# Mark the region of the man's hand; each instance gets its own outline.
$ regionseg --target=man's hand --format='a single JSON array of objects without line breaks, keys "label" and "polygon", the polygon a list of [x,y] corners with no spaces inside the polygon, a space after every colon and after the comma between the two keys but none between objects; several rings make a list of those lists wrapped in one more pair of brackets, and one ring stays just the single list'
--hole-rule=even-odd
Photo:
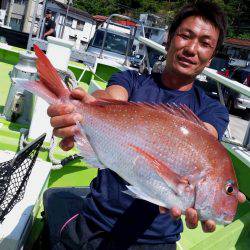
[{"label": "man's hand", "polygon": [[[189,229],[193,229],[197,227],[198,225],[198,216],[197,211],[193,208],[188,208],[186,211],[185,216],[185,220],[186,224]],[[212,220],[206,220],[208,221],[203,221],[201,222],[202,228],[204,232],[214,232],[216,228],[216,225],[214,221]],[[174,219],[179,219],[181,215],[181,210],[177,208],[173,208],[169,210],[171,215]],[[246,197],[245,196],[243,193],[239,192],[238,195],[238,199],[239,203],[242,203],[246,201]],[[166,208],[161,207],[159,208],[160,212],[160,213],[164,213],[168,210]]]},{"label": "man's hand", "polygon": [[50,30],[45,33],[44,33],[43,37],[49,36],[54,33],[55,29],[51,28]]},{"label": "man's hand", "polygon": [[[60,146],[63,150],[67,151],[74,147],[74,141],[73,137],[77,129],[76,122],[79,121],[81,122],[83,118],[81,115],[75,112],[75,106],[72,104],[53,104],[55,105],[50,105],[47,111],[48,114],[51,118],[50,122],[54,130],[53,132],[55,136],[62,138],[62,141],[60,142]],[[118,85],[114,85],[109,87],[105,90],[98,90],[90,95],[81,88],[77,88],[72,91],[71,94],[72,99],[79,100],[84,103],[89,103],[94,101],[99,98],[111,99],[122,100],[127,100],[128,93],[127,93],[126,89]]]},{"label": "man's hand", "polygon": [[[47,111],[48,115],[51,117],[50,121],[51,125],[54,129],[53,134],[58,137],[62,138],[62,141],[60,142],[60,146],[63,150],[67,151],[74,147],[74,140],[73,136],[77,130],[76,122],[80,122],[84,119],[83,118],[80,114],[75,112],[75,106],[72,104],[52,104],[54,105],[50,105]],[[79,100],[85,103],[87,103],[91,102],[95,100],[95,98],[87,93],[82,89],[81,88],[77,88],[71,92],[71,97],[74,99]]]}]

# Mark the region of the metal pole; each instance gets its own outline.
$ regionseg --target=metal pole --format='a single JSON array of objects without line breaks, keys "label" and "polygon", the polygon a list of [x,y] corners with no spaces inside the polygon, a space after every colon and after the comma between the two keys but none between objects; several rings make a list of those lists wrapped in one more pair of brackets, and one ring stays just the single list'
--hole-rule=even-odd
[{"label": "metal pole", "polygon": [[37,38],[39,37],[40,38],[42,37],[43,33],[45,20],[44,13],[45,8],[46,4],[46,0],[44,0],[43,3],[41,13],[42,13],[42,17],[40,18],[38,27]]},{"label": "metal pole", "polygon": [[107,20],[106,23],[107,21],[106,25],[106,29],[105,30],[103,39],[102,44],[101,50],[99,56],[99,58],[102,58],[102,55],[104,48],[107,36],[107,32],[110,21],[112,17],[111,15]]},{"label": "metal pole", "polygon": [[36,0],[34,11],[34,15],[33,16],[30,30],[29,35],[28,41],[27,50],[31,50],[32,42],[31,44],[32,40],[32,36],[35,23],[37,13],[39,2],[39,0]]},{"label": "metal pole", "polygon": [[[220,103],[224,106],[225,106],[225,102],[224,97],[222,90],[221,84],[220,82],[216,82],[217,86],[217,88],[219,96]],[[230,128],[230,124],[226,129],[225,136],[231,138],[232,138],[231,130]]]},{"label": "metal pole", "polygon": [[250,150],[250,122],[249,120],[248,125],[243,141],[243,146],[249,150]]},{"label": "metal pole", "polygon": [[26,1],[25,11],[24,12],[25,14],[23,18],[24,21],[22,31],[28,33],[29,33],[30,25],[29,26],[30,22],[30,17],[33,16],[33,12],[32,10],[34,3],[33,5],[34,0],[28,0],[30,1]]},{"label": "metal pole", "polygon": [[64,20],[63,27],[60,38],[62,39],[63,37],[64,32],[65,28],[66,22],[68,15],[69,9],[69,5],[73,2],[69,0],[67,4],[67,6],[66,15]]},{"label": "metal pole", "polygon": [[133,30],[135,33],[135,31],[131,26],[130,28],[129,41],[128,41],[126,49],[125,58],[123,65],[129,66],[128,65],[128,59],[127,61],[128,57],[129,49],[131,44],[132,36],[132,34]]},{"label": "metal pole", "polygon": [[216,82],[219,96],[219,101],[220,99],[221,104],[225,106],[225,103],[223,94],[222,90],[221,85],[219,82]]},{"label": "metal pole", "polygon": [[10,24],[11,16],[13,8],[14,2],[14,0],[11,0],[8,7],[7,19],[6,24],[8,27]]}]

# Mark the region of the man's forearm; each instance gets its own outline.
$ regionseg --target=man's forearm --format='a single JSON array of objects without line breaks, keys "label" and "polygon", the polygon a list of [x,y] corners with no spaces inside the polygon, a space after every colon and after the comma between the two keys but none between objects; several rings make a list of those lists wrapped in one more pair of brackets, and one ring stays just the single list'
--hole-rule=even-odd
[{"label": "man's forearm", "polygon": [[97,99],[101,98],[106,99],[114,99],[111,95],[104,90],[96,90],[96,91],[92,93],[92,96],[96,98]]},{"label": "man's forearm", "polygon": [[218,133],[214,126],[211,125],[211,124],[204,122],[205,127],[207,128],[209,133],[213,135],[217,140],[218,138]]},{"label": "man's forearm", "polygon": [[51,29],[45,33],[44,36],[48,36],[52,34],[53,34],[54,30],[55,29]]},{"label": "man's forearm", "polygon": [[99,90],[95,91],[92,95],[93,96],[96,98],[99,98],[112,99],[124,101],[128,101],[128,92],[124,87],[117,85],[113,85],[108,87],[104,90]]}]

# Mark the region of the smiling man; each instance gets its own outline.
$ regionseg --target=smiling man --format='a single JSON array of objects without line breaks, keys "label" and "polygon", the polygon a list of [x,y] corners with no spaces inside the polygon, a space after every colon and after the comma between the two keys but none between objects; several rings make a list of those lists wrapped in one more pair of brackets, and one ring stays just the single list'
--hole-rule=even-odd
[{"label": "smiling man", "polygon": [[[80,189],[53,189],[46,192],[44,198],[45,213],[52,247],[56,249],[152,249],[175,249],[183,228],[179,208],[174,208],[169,211],[148,202],[133,198],[125,193],[127,183],[115,173],[108,169],[98,170],[98,174],[91,184],[91,191],[86,198],[82,198]],[[166,67],[162,74],[141,75],[134,71],[127,71],[118,73],[112,76],[106,89],[94,92],[92,96],[80,89],[72,91],[72,98],[78,99],[89,103],[97,98],[107,98],[127,101],[157,103],[168,103],[185,104],[203,121],[211,134],[220,140],[228,124],[229,117],[226,108],[216,101],[210,98],[200,89],[194,86],[195,77],[210,63],[217,50],[222,43],[226,32],[226,22],[224,14],[217,5],[209,2],[200,2],[193,5],[185,6],[175,18],[170,28],[166,50],[168,51]],[[65,150],[69,150],[74,146],[73,135],[76,130],[75,122],[82,119],[81,115],[73,113],[74,105],[57,104],[49,106],[48,113],[51,117],[51,123],[54,128],[54,134],[62,138],[61,147]],[[198,221],[197,212],[192,208],[186,210],[186,223],[189,228],[196,228]],[[215,230],[215,222],[205,220],[202,224],[204,232],[211,232]],[[238,198],[239,202],[244,202],[245,198],[243,194],[239,193]]]},{"label": "smiling man", "polygon": [[[209,22],[200,16],[190,16],[185,19],[180,25],[175,32],[174,36],[171,39],[171,33],[170,35],[167,50],[168,52],[166,68],[164,74],[168,76],[168,78],[172,78],[172,75],[180,79],[176,82],[183,82],[184,89],[181,86],[181,90],[187,90],[191,88],[195,78],[204,68],[209,65],[215,52],[216,47],[220,33],[219,29]],[[179,84],[177,84],[177,88],[179,88]]]}]

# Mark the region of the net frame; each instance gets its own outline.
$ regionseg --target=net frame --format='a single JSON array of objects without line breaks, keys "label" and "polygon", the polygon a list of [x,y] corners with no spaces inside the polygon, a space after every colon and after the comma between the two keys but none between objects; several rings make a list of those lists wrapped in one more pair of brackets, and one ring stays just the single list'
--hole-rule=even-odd
[{"label": "net frame", "polygon": [[17,153],[12,160],[0,163],[0,223],[2,223],[5,217],[19,201],[21,201],[24,196],[26,186],[33,167],[37,158],[40,149],[47,134],[44,133]]}]

